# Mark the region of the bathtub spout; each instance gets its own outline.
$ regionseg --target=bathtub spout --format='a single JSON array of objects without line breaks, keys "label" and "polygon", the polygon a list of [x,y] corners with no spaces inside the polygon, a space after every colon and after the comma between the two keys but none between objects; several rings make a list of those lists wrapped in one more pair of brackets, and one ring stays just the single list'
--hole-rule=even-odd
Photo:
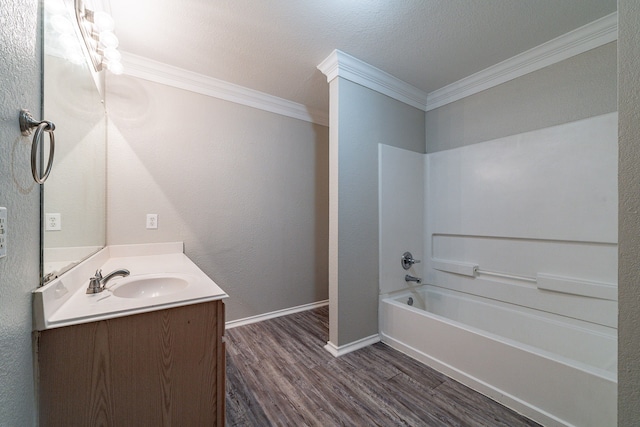
[{"label": "bathtub spout", "polygon": [[421,282],[421,278],[415,277],[407,274],[406,276],[405,274],[405,281],[410,282],[415,282],[418,284],[422,283]]}]

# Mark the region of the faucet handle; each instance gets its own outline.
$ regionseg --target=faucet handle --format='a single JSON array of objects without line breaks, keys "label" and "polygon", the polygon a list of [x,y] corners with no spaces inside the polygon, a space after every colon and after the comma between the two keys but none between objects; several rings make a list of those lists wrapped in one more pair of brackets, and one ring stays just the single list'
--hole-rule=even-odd
[{"label": "faucet handle", "polygon": [[414,259],[412,254],[411,253],[407,251],[402,255],[401,260],[402,265],[403,269],[408,270],[412,265],[416,263],[420,263],[422,261]]},{"label": "faucet handle", "polygon": [[95,276],[90,278],[89,280],[90,280],[88,287],[86,291],[87,294],[93,294],[98,293],[102,290],[101,287],[101,283],[102,279],[101,270],[97,270]]}]

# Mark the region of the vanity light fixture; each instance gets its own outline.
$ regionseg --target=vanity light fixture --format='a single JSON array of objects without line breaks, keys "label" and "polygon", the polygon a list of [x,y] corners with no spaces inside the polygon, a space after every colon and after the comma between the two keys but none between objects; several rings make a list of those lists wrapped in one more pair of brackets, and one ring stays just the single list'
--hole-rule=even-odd
[{"label": "vanity light fixture", "polygon": [[50,55],[62,58],[74,64],[82,64],[86,62],[85,56],[79,42],[76,33],[76,25],[73,23],[70,12],[65,5],[63,0],[46,0],[44,3],[44,16],[43,20],[44,26],[43,30],[44,34],[45,52]]},{"label": "vanity light fixture", "polygon": [[100,71],[106,69],[115,74],[122,74],[123,68],[121,61],[121,55],[117,48],[119,42],[114,32],[115,24],[113,19],[106,11],[97,9],[97,4],[92,5],[88,4],[83,0],[75,0],[75,7],[76,17],[86,46],[93,65],[96,71]]}]

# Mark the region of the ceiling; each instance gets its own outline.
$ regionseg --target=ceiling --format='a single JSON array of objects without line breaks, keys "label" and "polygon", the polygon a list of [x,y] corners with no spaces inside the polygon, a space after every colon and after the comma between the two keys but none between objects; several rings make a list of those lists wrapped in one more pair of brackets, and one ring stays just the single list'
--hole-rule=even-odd
[{"label": "ceiling", "polygon": [[328,110],[328,87],[325,76],[316,68],[334,49],[338,49],[378,68],[428,93],[475,73],[616,11],[616,0],[263,0],[110,0],[121,50],[303,104],[313,109]]}]

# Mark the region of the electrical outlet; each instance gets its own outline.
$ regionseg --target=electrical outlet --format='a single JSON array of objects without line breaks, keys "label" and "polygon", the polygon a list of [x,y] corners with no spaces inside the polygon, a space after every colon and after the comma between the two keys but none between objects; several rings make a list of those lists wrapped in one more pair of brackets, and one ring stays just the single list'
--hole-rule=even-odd
[{"label": "electrical outlet", "polygon": [[0,258],[7,256],[7,245],[6,241],[7,231],[7,208],[3,207],[0,207]]},{"label": "electrical outlet", "polygon": [[45,214],[45,231],[59,231],[62,229],[61,220],[61,214],[59,213],[49,213]]},{"label": "electrical outlet", "polygon": [[157,229],[158,227],[158,215],[156,214],[147,214],[146,219],[146,228],[149,229]]}]

